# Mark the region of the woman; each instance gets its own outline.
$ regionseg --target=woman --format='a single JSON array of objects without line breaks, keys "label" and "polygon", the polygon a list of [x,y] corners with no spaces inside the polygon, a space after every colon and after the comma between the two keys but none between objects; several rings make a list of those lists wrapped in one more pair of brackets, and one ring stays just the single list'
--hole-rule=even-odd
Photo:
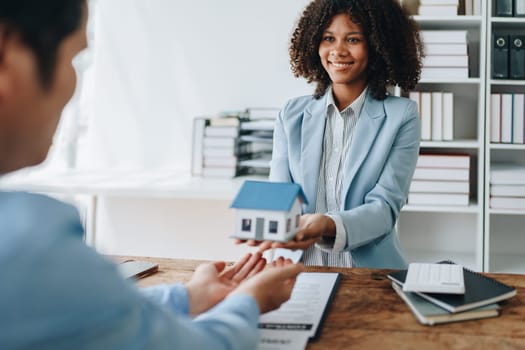
[{"label": "woman", "polygon": [[397,85],[406,91],[414,88],[420,77],[422,48],[417,26],[404,12],[396,0],[314,0],[306,7],[292,36],[289,51],[293,74],[317,85],[314,95],[291,99],[282,110],[276,123],[270,177],[272,181],[300,183],[309,201],[300,220],[300,226],[294,240],[284,244],[267,242],[260,244],[263,251],[271,246],[305,250],[303,258],[305,264],[316,265],[391,268],[403,268],[407,265],[400,250],[395,228],[400,211],[405,202],[419,152],[420,126],[416,103],[405,98],[388,96],[387,87]]}]

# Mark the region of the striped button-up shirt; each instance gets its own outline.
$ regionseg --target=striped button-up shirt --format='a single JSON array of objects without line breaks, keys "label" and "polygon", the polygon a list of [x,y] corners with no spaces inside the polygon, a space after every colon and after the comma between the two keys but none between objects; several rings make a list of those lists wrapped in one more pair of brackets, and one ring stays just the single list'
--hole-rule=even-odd
[{"label": "striped button-up shirt", "polygon": [[342,111],[339,111],[334,101],[332,90],[328,91],[326,111],[326,119],[323,146],[323,150],[319,174],[316,213],[326,214],[333,219],[336,227],[336,237],[333,243],[321,242],[307,249],[304,254],[303,261],[306,265],[339,266],[348,267],[353,266],[350,251],[343,251],[346,245],[346,232],[342,220],[338,212],[345,210],[343,201],[345,196],[342,185],[345,175],[343,170],[351,145],[354,131],[365,100],[368,88],[365,88],[358,98]]}]

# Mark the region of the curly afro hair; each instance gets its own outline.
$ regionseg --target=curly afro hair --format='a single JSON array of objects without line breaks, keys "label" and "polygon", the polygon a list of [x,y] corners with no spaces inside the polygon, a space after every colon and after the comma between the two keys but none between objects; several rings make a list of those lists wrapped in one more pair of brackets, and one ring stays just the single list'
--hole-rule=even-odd
[{"label": "curly afro hair", "polygon": [[318,52],[324,30],[328,27],[334,16],[340,14],[348,14],[352,21],[361,26],[368,43],[368,62],[367,73],[369,89],[373,97],[379,100],[385,99],[387,95],[387,86],[399,85],[403,90],[410,90],[414,88],[419,80],[421,71],[421,58],[423,54],[423,47],[420,39],[418,26],[416,22],[407,16],[397,0],[314,0],[304,10],[291,37],[289,49],[291,68],[296,77],[303,77],[310,83],[315,82],[317,85],[314,95],[316,99],[324,95],[331,82],[328,74],[323,67]]}]

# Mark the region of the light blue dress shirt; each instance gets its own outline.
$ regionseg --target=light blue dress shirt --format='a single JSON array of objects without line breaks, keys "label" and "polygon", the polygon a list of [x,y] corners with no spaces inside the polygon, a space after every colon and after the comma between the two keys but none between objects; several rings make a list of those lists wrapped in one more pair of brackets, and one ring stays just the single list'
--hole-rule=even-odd
[{"label": "light blue dress shirt", "polygon": [[183,284],[165,285],[140,290],[130,282],[120,277],[115,265],[84,244],[82,240],[83,231],[77,212],[73,207],[47,197],[33,194],[0,192],[0,311],[0,350],[15,349],[98,349],[253,349],[257,346],[259,309],[254,299],[246,295],[238,295],[229,297],[212,309],[196,318],[190,318],[187,292]]}]

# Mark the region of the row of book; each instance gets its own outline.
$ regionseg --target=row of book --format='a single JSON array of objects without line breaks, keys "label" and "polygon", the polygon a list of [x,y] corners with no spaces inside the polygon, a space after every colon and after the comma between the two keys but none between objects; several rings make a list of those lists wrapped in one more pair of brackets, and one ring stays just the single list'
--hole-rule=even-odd
[{"label": "row of book", "polygon": [[469,154],[420,154],[418,158],[412,182],[409,189],[408,200],[408,205],[436,205],[469,206],[470,190],[470,167],[471,163]]},{"label": "row of book", "polygon": [[481,15],[482,0],[419,0],[418,14],[422,16],[445,16],[470,15]]},{"label": "row of book", "polygon": [[490,142],[495,143],[525,144],[525,94],[509,93],[493,93],[491,96],[491,104],[490,119],[491,125]]},{"label": "row of book", "polygon": [[469,78],[469,62],[467,38],[468,31],[464,30],[422,30],[420,33],[424,47],[425,55],[421,72],[421,79]]},{"label": "row of book", "polygon": [[421,140],[444,141],[452,141],[454,138],[454,94],[451,92],[435,92],[413,91],[409,93],[409,98],[417,102],[418,106],[418,110],[421,120]]},{"label": "row of book", "polygon": [[525,35],[515,35],[503,32],[495,32],[493,35],[492,78],[495,79],[525,79]]},{"label": "row of book", "polygon": [[274,109],[264,109],[266,117],[256,116],[251,108],[243,112],[214,117],[196,117],[193,122],[192,167],[192,176],[231,178],[237,176],[250,174],[269,175],[270,161],[272,152],[274,119],[278,110]]},{"label": "row of book", "polygon": [[490,207],[494,209],[517,210],[525,210],[525,166],[514,163],[496,163],[491,165],[490,174]]},{"label": "row of book", "polygon": [[525,0],[495,0],[495,15],[499,17],[521,17],[525,16]]}]

